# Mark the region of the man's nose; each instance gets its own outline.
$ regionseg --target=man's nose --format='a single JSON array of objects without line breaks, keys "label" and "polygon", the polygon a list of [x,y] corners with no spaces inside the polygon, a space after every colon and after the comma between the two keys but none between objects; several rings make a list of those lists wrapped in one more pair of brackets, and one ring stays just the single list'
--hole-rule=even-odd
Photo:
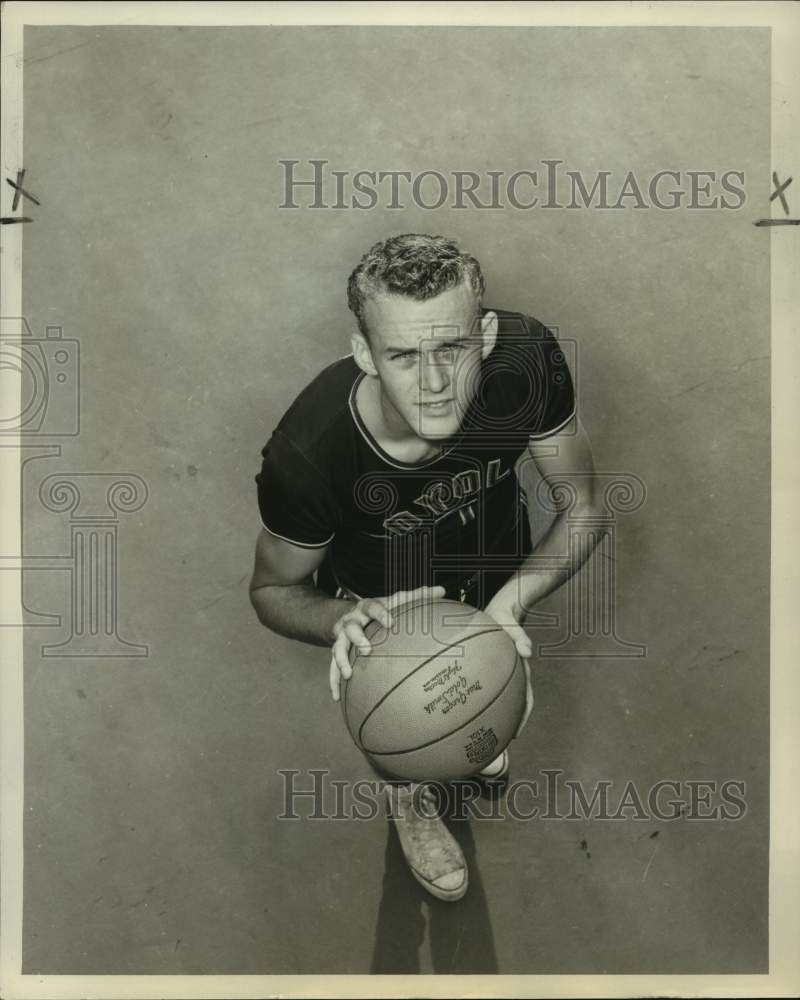
[{"label": "man's nose", "polygon": [[451,379],[449,365],[445,364],[434,355],[423,356],[423,362],[421,366],[421,376],[420,389],[437,395],[449,386]]}]

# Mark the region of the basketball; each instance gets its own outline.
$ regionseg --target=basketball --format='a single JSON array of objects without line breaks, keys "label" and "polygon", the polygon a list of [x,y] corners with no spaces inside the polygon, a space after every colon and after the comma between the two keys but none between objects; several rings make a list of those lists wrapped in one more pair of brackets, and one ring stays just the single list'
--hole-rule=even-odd
[{"label": "basketball", "polygon": [[373,620],[364,630],[372,648],[369,654],[361,655],[351,646],[352,678],[342,682],[341,704],[346,725],[354,741],[385,777],[417,781],[430,780],[446,781],[467,778],[489,764],[504,750],[516,732],[525,708],[526,680],[524,666],[509,635],[491,618],[479,610],[455,601],[440,600],[405,604],[392,611],[392,628],[388,630]]}]

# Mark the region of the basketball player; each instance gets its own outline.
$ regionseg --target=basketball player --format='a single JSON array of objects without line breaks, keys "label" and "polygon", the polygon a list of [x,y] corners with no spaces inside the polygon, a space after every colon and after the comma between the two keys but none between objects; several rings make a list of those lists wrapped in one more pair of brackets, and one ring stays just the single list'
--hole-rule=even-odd
[{"label": "basketball player", "polygon": [[[561,584],[587,559],[593,545],[586,540],[568,571],[530,562],[530,535],[524,493],[514,471],[521,455],[535,462],[543,478],[568,475],[578,492],[576,508],[591,514],[595,508],[591,446],[576,416],[573,381],[554,334],[528,316],[483,307],[484,279],[478,261],[444,237],[410,234],[391,238],[372,247],[348,278],[348,303],[357,323],[351,338],[352,354],[329,365],[297,396],[262,451],[262,467],[256,478],[262,530],[258,538],[250,595],[260,622],[275,632],[308,643],[332,647],[330,682],[333,699],[339,699],[339,679],[350,677],[349,647],[370,650],[363,628],[374,619],[390,627],[392,609],[407,599],[449,597],[481,608],[508,631],[527,667],[533,646],[521,625],[527,610]],[[417,805],[431,801],[412,785],[386,785],[403,852],[415,878],[439,899],[456,900],[465,894],[469,878],[461,849],[435,812]],[[535,551],[554,565],[569,551],[565,518],[559,514]],[[503,780],[509,767],[506,752],[479,775],[489,781]],[[531,682],[521,729],[532,707]]]}]

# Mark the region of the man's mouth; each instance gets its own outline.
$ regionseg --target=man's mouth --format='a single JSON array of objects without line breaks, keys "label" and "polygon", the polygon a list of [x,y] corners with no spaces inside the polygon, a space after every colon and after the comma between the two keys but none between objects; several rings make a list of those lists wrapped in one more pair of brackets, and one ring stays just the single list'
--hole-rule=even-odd
[{"label": "man's mouth", "polygon": [[421,403],[420,405],[425,411],[435,412],[447,409],[452,404],[452,399],[438,401]]}]

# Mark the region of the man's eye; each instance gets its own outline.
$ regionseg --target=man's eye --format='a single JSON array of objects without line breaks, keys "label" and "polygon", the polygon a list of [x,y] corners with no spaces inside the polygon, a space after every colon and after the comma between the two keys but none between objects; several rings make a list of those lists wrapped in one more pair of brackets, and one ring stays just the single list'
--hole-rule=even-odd
[{"label": "man's eye", "polygon": [[460,351],[463,346],[459,343],[450,345],[443,346],[435,351],[436,356],[445,359],[452,357],[455,352]]}]

